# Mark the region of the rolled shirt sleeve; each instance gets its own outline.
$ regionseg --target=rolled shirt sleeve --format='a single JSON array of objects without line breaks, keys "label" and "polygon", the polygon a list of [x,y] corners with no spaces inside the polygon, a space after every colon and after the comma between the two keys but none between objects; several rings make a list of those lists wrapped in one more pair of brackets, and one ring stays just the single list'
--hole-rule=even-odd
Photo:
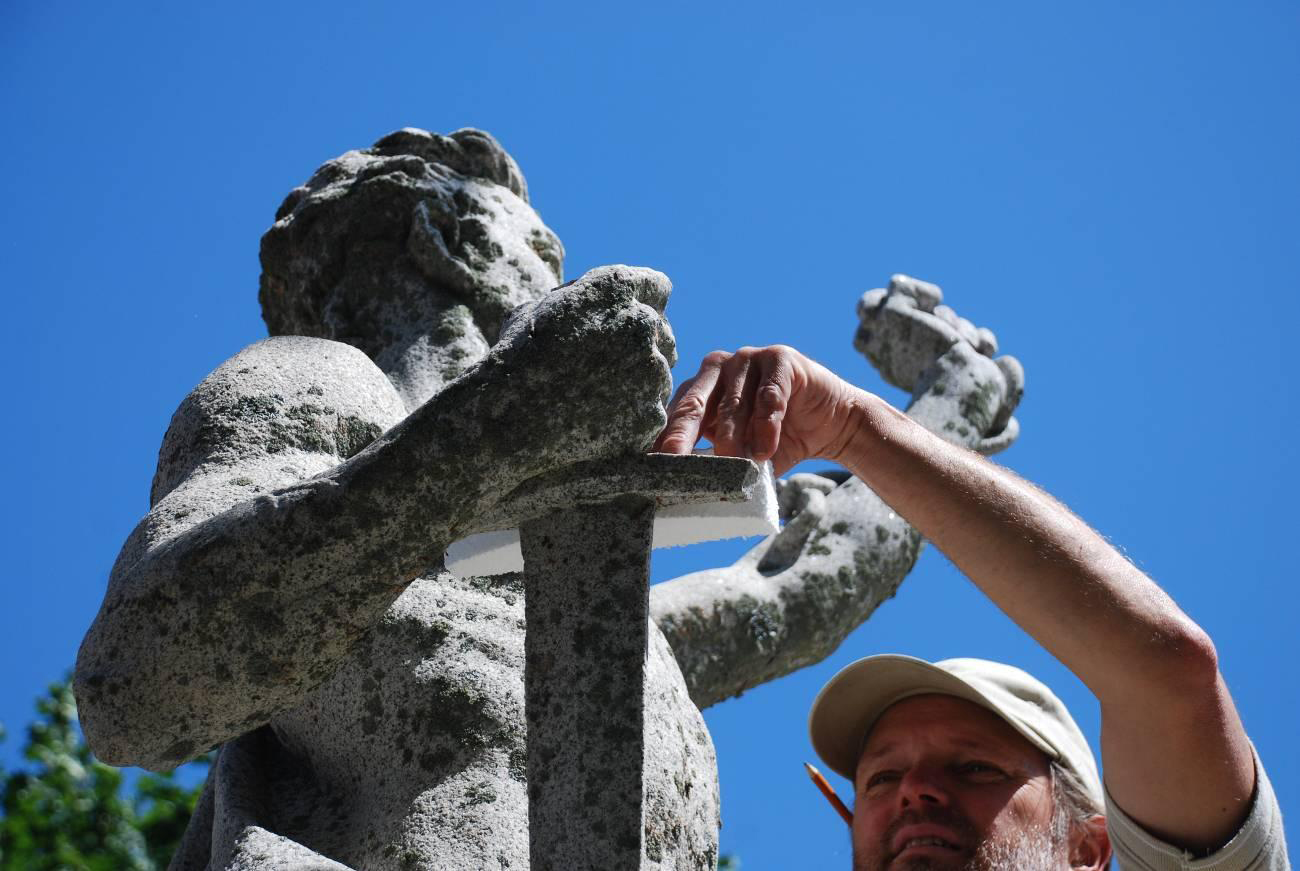
[{"label": "rolled shirt sleeve", "polygon": [[1256,754],[1255,758],[1256,786],[1249,815],[1233,838],[1213,854],[1201,857],[1156,838],[1129,817],[1114,801],[1108,790],[1105,795],[1108,830],[1115,858],[1121,871],[1286,871],[1290,870],[1280,808],[1272,787]]}]

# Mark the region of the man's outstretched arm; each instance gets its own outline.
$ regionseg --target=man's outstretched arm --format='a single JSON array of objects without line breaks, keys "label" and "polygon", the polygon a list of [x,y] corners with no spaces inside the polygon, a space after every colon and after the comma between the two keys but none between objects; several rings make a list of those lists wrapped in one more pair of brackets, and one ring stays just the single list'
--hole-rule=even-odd
[{"label": "man's outstretched arm", "polygon": [[1235,833],[1247,815],[1255,777],[1251,748],[1220,673],[1212,641],[1165,593],[1059,502],[1009,471],[943,439],[873,395],[853,387],[791,348],[779,346],[711,357],[675,401],[658,447],[669,452],[687,451],[701,435],[711,438],[719,452],[773,459],[779,470],[814,456],[843,464],[962,569],[999,607],[1079,676],[1101,701],[1102,751],[1110,795],[1128,814],[1160,838],[1193,851],[1216,849]]},{"label": "man's outstretched arm", "polygon": [[[694,702],[702,708],[826,658],[894,592],[913,566],[921,548],[921,535],[856,477],[838,484],[823,475],[803,474],[780,480],[781,533],[760,543],[731,565],[700,571],[651,587],[651,613],[671,645]],[[890,281],[890,289],[867,292],[858,308],[860,324],[855,343],[887,381],[912,394],[906,413],[933,431],[986,453],[1003,449],[1013,441],[1019,428],[1013,415],[1024,382],[1019,364],[1009,357],[997,357],[996,337],[939,305],[939,288],[898,274]],[[749,355],[717,352],[708,356],[698,375],[681,385],[682,396],[706,401],[701,381],[725,378],[738,385],[759,370],[749,367]],[[783,472],[791,463],[784,455],[773,458]],[[678,404],[678,423],[686,419],[686,405]],[[828,394],[821,403],[830,408],[837,398]],[[800,455],[801,444],[791,444],[791,456]]]}]

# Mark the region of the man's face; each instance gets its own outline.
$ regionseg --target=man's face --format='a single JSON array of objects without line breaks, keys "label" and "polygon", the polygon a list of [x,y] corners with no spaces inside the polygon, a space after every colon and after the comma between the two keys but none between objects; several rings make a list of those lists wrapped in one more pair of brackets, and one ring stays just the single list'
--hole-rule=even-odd
[{"label": "man's face", "polygon": [[1065,845],[1055,843],[1052,837],[1053,798],[1048,757],[996,715],[968,701],[945,695],[922,695],[904,700],[890,707],[871,730],[856,771],[853,839],[855,871],[899,871],[906,869],[1068,868]]}]

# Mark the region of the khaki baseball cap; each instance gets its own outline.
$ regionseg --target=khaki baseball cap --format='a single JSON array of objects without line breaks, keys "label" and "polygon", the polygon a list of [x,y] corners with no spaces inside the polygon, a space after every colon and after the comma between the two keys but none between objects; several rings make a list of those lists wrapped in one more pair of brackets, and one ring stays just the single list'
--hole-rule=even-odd
[{"label": "khaki baseball cap", "polygon": [[1045,685],[1021,669],[1001,663],[972,658],[956,658],[933,663],[906,655],[886,654],[864,658],[845,667],[826,684],[813,702],[808,723],[814,750],[831,769],[853,781],[859,757],[869,731],[888,707],[906,698],[924,694],[944,694],[971,701],[997,714],[1032,744],[1078,776],[1099,807],[1103,807],[1103,793],[1096,763],[1086,740],[1064,704]]}]

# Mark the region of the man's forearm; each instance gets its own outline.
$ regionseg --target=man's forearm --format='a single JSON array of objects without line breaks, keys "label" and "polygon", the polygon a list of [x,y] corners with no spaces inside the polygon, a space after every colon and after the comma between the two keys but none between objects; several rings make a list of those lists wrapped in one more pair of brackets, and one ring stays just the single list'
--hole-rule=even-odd
[{"label": "man's forearm", "polygon": [[1208,639],[1160,589],[1056,499],[981,456],[940,439],[874,395],[862,392],[856,406],[857,424],[845,447],[841,461],[942,551],[1006,613],[1072,669],[1099,697],[1125,693],[1134,664],[1143,662],[1156,669],[1172,657],[1185,669],[1187,659],[1207,655]]},{"label": "man's forearm", "polygon": [[1109,788],[1121,806],[1160,835],[1187,847],[1215,847],[1233,834],[1244,815],[1254,776],[1249,746],[1218,672],[1215,651],[1209,637],[1155,584],[1063,505],[1031,484],[974,453],[941,440],[873,395],[860,392],[855,401],[855,422],[839,460],[943,552],[1014,621],[1063,662],[1093,691],[1102,705],[1103,749]]}]

